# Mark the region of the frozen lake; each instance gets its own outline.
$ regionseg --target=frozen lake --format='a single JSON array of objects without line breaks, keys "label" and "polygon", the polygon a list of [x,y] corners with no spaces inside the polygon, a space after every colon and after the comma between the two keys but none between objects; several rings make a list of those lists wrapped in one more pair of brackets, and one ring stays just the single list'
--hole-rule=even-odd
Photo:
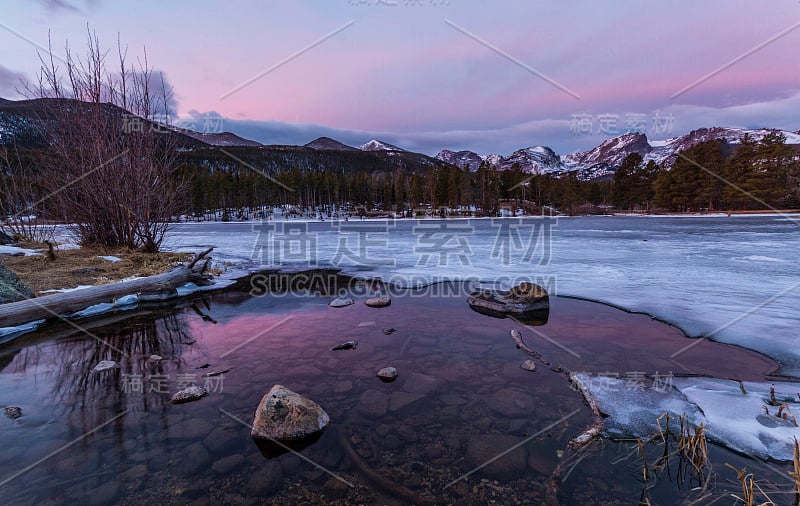
[{"label": "frozen lake", "polygon": [[[223,223],[179,224],[172,229],[164,244],[166,250],[197,251],[209,245],[215,246],[216,259],[255,268],[280,266],[288,270],[313,266],[342,268],[345,272],[363,277],[379,276],[398,285],[421,285],[444,279],[495,282],[508,286],[527,279],[538,282],[559,295],[589,298],[649,314],[676,324],[692,336],[703,336],[760,351],[780,363],[783,374],[800,376],[800,354],[797,309],[800,305],[800,229],[796,220],[779,216],[714,216],[706,217],[601,217],[396,221]],[[679,367],[681,349],[673,356]]]}]

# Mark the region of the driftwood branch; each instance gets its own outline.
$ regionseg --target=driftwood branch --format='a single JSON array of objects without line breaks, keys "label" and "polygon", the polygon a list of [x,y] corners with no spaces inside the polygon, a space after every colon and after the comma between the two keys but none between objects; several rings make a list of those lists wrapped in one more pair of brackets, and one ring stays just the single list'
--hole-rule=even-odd
[{"label": "driftwood branch", "polygon": [[583,396],[592,411],[593,423],[587,428],[568,442],[564,457],[551,475],[546,490],[546,505],[551,506],[559,505],[558,494],[559,485],[562,481],[562,476],[573,466],[579,462],[578,455],[588,449],[588,445],[600,437],[603,423],[603,416],[595,400],[589,393],[575,375],[562,366],[554,365],[543,359],[542,355],[525,343],[519,330],[511,329],[510,334],[517,347],[556,373],[563,374],[568,377],[570,381]]},{"label": "driftwood branch", "polygon": [[112,302],[126,295],[144,292],[162,291],[166,289],[173,289],[188,282],[194,282],[200,284],[208,284],[208,279],[195,267],[196,263],[210,252],[210,248],[200,254],[189,264],[176,267],[162,274],[129,281],[101,285],[63,293],[59,293],[0,305],[0,327],[12,327],[38,320],[56,318],[61,318],[96,304]]}]

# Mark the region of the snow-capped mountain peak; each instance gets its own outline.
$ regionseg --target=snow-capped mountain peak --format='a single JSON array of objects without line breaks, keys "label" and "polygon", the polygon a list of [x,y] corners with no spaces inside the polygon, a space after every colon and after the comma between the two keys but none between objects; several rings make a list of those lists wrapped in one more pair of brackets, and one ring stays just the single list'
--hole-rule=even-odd
[{"label": "snow-capped mountain peak", "polygon": [[401,148],[379,140],[373,139],[357,148],[363,151],[406,151]]}]

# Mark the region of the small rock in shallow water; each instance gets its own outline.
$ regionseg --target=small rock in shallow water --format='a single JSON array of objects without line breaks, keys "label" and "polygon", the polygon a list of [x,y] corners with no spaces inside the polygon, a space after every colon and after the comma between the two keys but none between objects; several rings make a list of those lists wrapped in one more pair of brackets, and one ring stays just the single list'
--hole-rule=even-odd
[{"label": "small rock in shallow water", "polygon": [[534,372],[536,369],[536,363],[532,360],[526,360],[519,366],[524,370]]},{"label": "small rock in shallow water", "polygon": [[116,361],[105,360],[98,363],[92,370],[94,372],[101,372],[114,369],[118,369],[119,365]]},{"label": "small rock in shallow water", "polygon": [[163,358],[163,357],[154,354],[149,356],[148,361],[153,362],[158,362],[164,359]]},{"label": "small rock in shallow water", "polygon": [[171,399],[172,404],[179,404],[198,400],[204,397],[208,393],[206,389],[201,387],[195,386],[191,386],[177,392]]},{"label": "small rock in shallow water", "polygon": [[347,350],[354,349],[357,347],[358,343],[357,341],[346,341],[348,342],[342,343],[337,345],[332,348],[332,351]]},{"label": "small rock in shallow water", "polygon": [[22,416],[22,408],[14,406],[4,407],[4,415],[13,420],[14,420]]},{"label": "small rock in shallow water", "polygon": [[366,306],[374,308],[380,308],[389,306],[391,303],[391,298],[387,296],[381,296],[379,297],[371,298],[366,300],[365,303]]},{"label": "small rock in shallow water", "polygon": [[393,328],[386,328],[382,331],[384,335],[389,335],[397,331]]},{"label": "small rock in shallow water", "polygon": [[353,299],[346,297],[338,297],[329,303],[329,307],[336,308],[346,307],[354,304]]},{"label": "small rock in shallow water", "polygon": [[377,377],[383,381],[388,383],[394,381],[398,376],[398,371],[393,367],[386,367],[377,372]]}]

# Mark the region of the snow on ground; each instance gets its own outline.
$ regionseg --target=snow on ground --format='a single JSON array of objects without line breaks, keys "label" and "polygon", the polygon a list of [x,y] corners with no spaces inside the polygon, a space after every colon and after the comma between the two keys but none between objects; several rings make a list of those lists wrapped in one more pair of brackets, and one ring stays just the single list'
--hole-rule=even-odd
[{"label": "snow on ground", "polygon": [[87,288],[90,288],[94,285],[78,285],[78,286],[70,288],[52,289],[46,290],[42,290],[41,293],[65,293],[77,290],[79,290]]},{"label": "snow on ground", "polygon": [[118,257],[114,256],[107,255],[105,256],[98,256],[98,258],[109,261],[113,263],[115,263],[121,261],[122,259]]},{"label": "snow on ground", "polygon": [[22,254],[26,256],[33,256],[42,255],[41,250],[36,250],[24,248],[8,245],[0,245],[0,255],[11,255]]},{"label": "snow on ground", "polygon": [[[654,386],[634,387],[624,379],[577,374],[573,377],[596,401],[600,410],[609,416],[604,422],[606,434],[615,437],[651,437],[659,432],[657,420],[664,412],[675,418],[685,413],[694,428],[703,423],[709,440],[757,458],[792,461],[794,438],[800,439],[800,427],[791,421],[795,413],[800,414],[798,395],[800,383],[778,383],[774,385],[776,398],[780,404],[785,402],[790,406],[789,421],[777,417],[778,407],[770,405],[770,383],[743,382],[745,394],[741,390],[738,382],[724,379],[693,377],[671,378],[672,387],[663,388]],[[671,422],[671,428],[677,425]]]}]

